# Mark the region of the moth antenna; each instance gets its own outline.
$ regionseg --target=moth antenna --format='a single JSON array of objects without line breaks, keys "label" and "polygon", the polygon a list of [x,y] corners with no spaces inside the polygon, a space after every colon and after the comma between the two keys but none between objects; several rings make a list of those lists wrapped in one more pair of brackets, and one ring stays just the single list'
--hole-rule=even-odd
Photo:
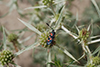
[{"label": "moth antenna", "polygon": [[47,22],[46,24],[53,30],[53,29]]},{"label": "moth antenna", "polygon": [[47,22],[46,24],[49,26],[49,24]]}]

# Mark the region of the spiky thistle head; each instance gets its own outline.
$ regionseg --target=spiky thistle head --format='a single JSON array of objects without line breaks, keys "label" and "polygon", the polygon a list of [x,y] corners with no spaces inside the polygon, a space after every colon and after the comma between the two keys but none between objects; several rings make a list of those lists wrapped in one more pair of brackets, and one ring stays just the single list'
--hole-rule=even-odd
[{"label": "spiky thistle head", "polygon": [[8,36],[8,41],[11,42],[16,42],[18,38],[18,36],[16,34],[12,33],[9,35]]},{"label": "spiky thistle head", "polygon": [[43,4],[49,6],[53,4],[55,2],[52,0],[43,0],[43,2],[42,0]]},{"label": "spiky thistle head", "polygon": [[46,25],[42,24],[44,23],[40,23],[36,25],[36,28],[40,31],[42,32],[47,29]]},{"label": "spiky thistle head", "polygon": [[93,64],[89,64],[85,67],[97,67]]},{"label": "spiky thistle head", "polygon": [[39,39],[40,44],[44,47],[46,48],[48,46],[47,43],[46,43],[49,36],[49,33],[47,32],[43,32],[45,33],[42,33]]},{"label": "spiky thistle head", "polygon": [[100,57],[97,56],[92,58],[93,60],[93,64],[98,65],[100,65]]},{"label": "spiky thistle head", "polygon": [[88,29],[84,28],[79,32],[79,37],[84,40],[87,40],[89,38],[90,32],[86,30]]},{"label": "spiky thistle head", "polygon": [[14,57],[14,55],[11,51],[7,50],[2,50],[4,51],[0,52],[0,61],[2,65],[8,65],[10,63],[14,63],[13,59]]},{"label": "spiky thistle head", "polygon": [[87,44],[88,40],[89,36],[90,36],[90,32],[86,30],[88,29],[84,28],[80,31],[79,32],[79,39],[83,41],[84,41],[85,45],[89,45]]}]

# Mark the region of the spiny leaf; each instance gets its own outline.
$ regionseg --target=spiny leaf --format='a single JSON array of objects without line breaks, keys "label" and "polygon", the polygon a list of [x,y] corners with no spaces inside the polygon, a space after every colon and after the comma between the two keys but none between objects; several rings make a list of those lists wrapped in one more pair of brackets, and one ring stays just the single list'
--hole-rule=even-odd
[{"label": "spiny leaf", "polygon": [[79,62],[66,50],[62,51],[71,58],[77,62]]},{"label": "spiny leaf", "polygon": [[32,38],[35,34],[33,34],[29,36],[28,37],[21,41],[19,42],[22,43]]},{"label": "spiny leaf", "polygon": [[76,20],[73,26],[73,27],[76,26],[76,25],[78,21],[78,11],[76,14]]},{"label": "spiny leaf", "polygon": [[3,39],[4,49],[5,51],[7,47],[6,46],[6,37],[4,27],[3,28]]},{"label": "spiny leaf", "polygon": [[77,39],[79,37],[75,36],[77,35],[71,32],[66,28],[64,26],[60,27],[67,33],[73,37],[73,38]]},{"label": "spiny leaf", "polygon": [[99,50],[100,52],[100,46],[91,54],[93,55],[97,53]]},{"label": "spiny leaf", "polygon": [[87,44],[91,44],[95,43],[100,42],[100,39],[96,39],[98,40],[94,40],[87,43]]},{"label": "spiny leaf", "polygon": [[94,39],[100,37],[100,35],[98,35],[90,37],[90,39]]},{"label": "spiny leaf", "polygon": [[21,50],[16,53],[15,52],[15,56],[17,56],[26,51],[34,48],[40,45],[38,42],[35,43]]},{"label": "spiny leaf", "polygon": [[61,15],[63,15],[63,11],[65,7],[64,5],[61,11],[60,15],[55,25],[56,29],[58,28],[61,22],[63,16]]},{"label": "spiny leaf", "polygon": [[91,0],[95,7],[98,13],[100,19],[100,10],[95,0]]},{"label": "spiny leaf", "polygon": [[85,55],[85,53],[78,59],[78,60],[82,59]]},{"label": "spiny leaf", "polygon": [[36,6],[34,7],[29,7],[24,9],[24,10],[31,9],[42,8],[48,7],[46,6]]},{"label": "spiny leaf", "polygon": [[33,31],[40,35],[41,35],[41,32],[30,24],[25,22],[22,20],[18,18],[19,22],[20,21],[26,26]]},{"label": "spiny leaf", "polygon": [[75,25],[76,28],[78,32],[78,35],[80,31],[78,27]]}]

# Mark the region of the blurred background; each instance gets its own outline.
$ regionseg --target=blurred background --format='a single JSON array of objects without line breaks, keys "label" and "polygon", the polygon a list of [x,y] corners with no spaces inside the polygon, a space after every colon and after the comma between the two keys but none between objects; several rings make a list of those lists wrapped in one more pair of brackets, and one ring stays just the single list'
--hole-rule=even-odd
[{"label": "blurred background", "polygon": [[[36,24],[32,26],[34,26],[38,27],[38,24],[41,24],[41,22],[47,22],[51,19],[48,19],[51,14],[50,12],[45,10],[46,9],[40,10],[41,9],[33,10],[23,10],[26,8],[34,6],[41,5],[41,0],[14,0],[18,3],[14,5],[13,5],[12,1],[15,1],[13,0],[0,0],[0,26],[2,25],[11,33],[13,32],[17,34],[19,33],[22,34],[21,31],[22,30],[24,29],[25,32],[22,37],[21,39],[24,39],[29,36],[35,34],[31,31],[25,31],[26,30],[28,29],[16,18],[20,18],[27,22],[32,23],[34,22]],[[75,20],[78,13],[78,20],[76,25],[78,26],[82,26],[83,25],[87,27],[90,23],[91,25],[91,21],[92,19],[93,26],[92,30],[92,35],[99,35],[100,33],[100,18],[99,18],[96,10],[94,6],[91,2],[90,0],[66,0],[66,9],[68,13],[66,13],[66,19],[69,19],[67,20],[63,20],[64,23],[66,27],[68,27],[71,31],[76,32],[75,28],[72,26],[75,24]],[[20,55],[19,56],[19,57],[14,59],[15,63],[23,67],[46,67],[46,58],[45,60],[46,55],[45,52],[47,52],[44,48],[40,47],[35,48],[37,49],[32,49],[25,52]],[[80,44],[77,44],[73,38],[67,34],[65,34],[65,32],[61,30],[60,29],[58,33],[60,33],[56,39],[57,39],[57,42],[63,46],[67,46],[68,51],[76,58],[79,58],[83,53],[81,49],[82,49]],[[53,54],[58,53],[57,58],[58,58],[63,62],[61,63],[72,61],[72,60],[65,56],[62,52],[58,51],[57,50],[52,48],[53,50]],[[37,35],[34,35],[32,38],[24,42],[24,46],[26,46],[30,45],[34,43],[37,37]],[[98,47],[99,43],[97,43],[89,46],[91,50],[92,51],[93,51]],[[84,59],[80,60],[81,64],[79,65],[84,65],[86,63]],[[0,40],[2,40],[3,36],[3,34],[1,30],[0,32]],[[100,0],[96,0],[97,3],[100,8]],[[65,40],[66,38],[66,42]],[[45,27],[45,24],[44,25]]]}]

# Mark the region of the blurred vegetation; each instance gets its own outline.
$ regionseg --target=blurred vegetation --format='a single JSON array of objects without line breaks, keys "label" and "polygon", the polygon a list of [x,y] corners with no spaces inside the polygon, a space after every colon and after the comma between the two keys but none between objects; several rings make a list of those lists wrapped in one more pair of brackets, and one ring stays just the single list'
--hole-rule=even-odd
[{"label": "blurred vegetation", "polygon": [[[48,44],[44,49],[44,44],[46,44],[46,40],[48,39],[48,35],[42,36],[44,37],[40,36],[44,39],[40,40],[44,42],[40,42],[40,46],[34,49],[33,50],[32,55],[33,61],[33,65],[38,64],[42,65],[40,66],[43,67],[50,67],[51,64],[51,67],[75,67],[82,66],[93,67],[98,66],[100,65],[100,61],[94,59],[100,58],[99,56],[100,52],[100,45],[99,47],[100,40],[92,44],[84,45],[87,46],[88,46],[91,52],[91,53],[85,51],[82,46],[82,40],[86,37],[82,35],[82,29],[84,29],[85,27],[86,31],[89,27],[90,24],[90,29],[86,32],[90,32],[86,38],[87,42],[86,43],[96,40],[100,39],[100,19],[99,14],[96,8],[98,8],[91,2],[96,0],[91,0],[90,6],[86,8],[82,15],[82,16],[81,20],[78,20],[78,13],[77,16],[75,16],[71,13],[70,9],[74,0],[35,0],[26,0],[28,4],[29,4],[33,7],[28,7],[24,9],[28,12],[24,12],[24,10],[22,10],[18,4],[19,2],[23,3],[25,1],[23,0],[19,0],[21,1],[15,0],[10,0],[10,3],[8,12],[0,17],[0,18],[4,18],[10,13],[12,13],[13,9],[17,9],[16,10],[20,16],[21,20],[23,18],[28,20],[28,22],[26,23],[20,20],[26,27],[25,28],[20,30],[16,30],[10,31],[13,33],[9,33],[9,32],[4,26],[0,26],[0,31],[3,35],[2,41],[1,39],[0,42],[0,51],[4,50],[4,45],[6,41],[7,50],[8,49],[12,51],[16,50],[15,55],[17,56],[24,52],[25,51],[35,47],[37,43],[38,40],[39,42],[40,34],[41,34],[45,32],[47,33],[53,31],[45,24],[48,23],[56,32],[55,38],[56,44],[51,48],[47,48]],[[63,26],[70,31],[76,34],[74,35],[76,36],[80,35],[79,31],[80,32],[81,31],[81,37],[76,38],[78,39],[72,38],[74,37],[69,35],[71,34],[65,32],[62,28],[62,26]],[[27,46],[23,45],[25,41],[26,41],[32,38],[34,36],[36,36],[35,42],[33,45]],[[28,31],[33,32],[34,30],[35,34],[31,35],[23,40],[20,39],[25,35],[21,33],[24,33]],[[14,34],[16,37],[17,44],[13,43],[14,40],[15,42],[15,38],[13,41],[9,42],[7,42],[11,40],[6,40],[9,38],[13,38],[15,36],[10,36],[11,34],[16,32],[17,31],[18,33],[19,34]],[[98,7],[100,7],[100,1],[97,2]],[[75,57],[78,61],[78,63],[76,62]],[[93,62],[93,64],[91,64],[91,59]],[[65,48],[68,52],[65,52]],[[49,56],[49,62],[47,61],[48,59]],[[80,60],[78,59],[81,57],[82,57]],[[13,64],[16,66],[19,66],[15,64]],[[3,0],[0,1],[3,3]],[[8,38],[6,39],[5,39],[6,36]],[[80,38],[84,37],[83,39]],[[80,41],[80,42],[78,41],[79,39]],[[87,49],[86,49],[87,51],[89,50]],[[64,55],[64,52],[66,53]],[[84,55],[84,57],[81,56]],[[19,52],[17,51],[20,50]],[[72,55],[73,57],[70,56]],[[37,54],[36,52],[37,50]],[[32,30],[29,30],[30,29]],[[87,36],[87,33],[86,34]],[[94,37],[95,36],[97,37]]]}]

